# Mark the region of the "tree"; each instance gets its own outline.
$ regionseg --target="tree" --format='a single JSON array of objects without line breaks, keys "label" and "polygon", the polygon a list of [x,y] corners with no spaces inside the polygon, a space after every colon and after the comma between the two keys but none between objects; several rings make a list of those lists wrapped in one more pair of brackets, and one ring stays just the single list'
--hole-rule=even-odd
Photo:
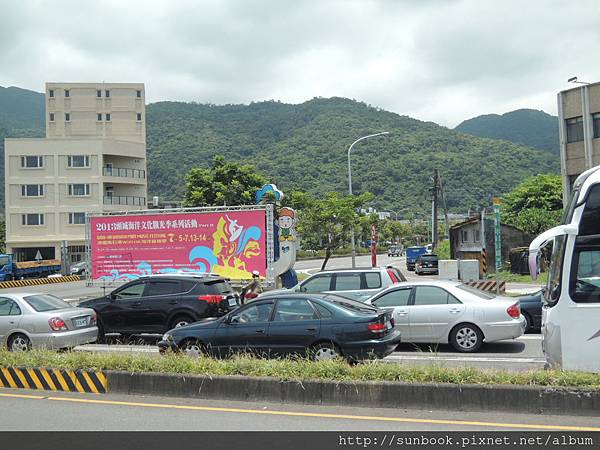
[{"label": "tree", "polygon": [[208,169],[198,168],[192,168],[185,177],[186,185],[186,191],[184,199],[184,206],[242,205],[255,204],[255,192],[266,183],[265,178],[250,165],[240,165],[233,162],[227,162],[223,156],[217,155],[213,157],[212,167]]},{"label": "tree", "polygon": [[358,225],[358,216],[356,211],[367,202],[372,200],[372,194],[366,193],[356,196],[349,195],[343,196],[335,192],[328,192],[322,199],[306,196],[302,198],[304,209],[300,210],[300,216],[298,224],[298,232],[302,237],[302,242],[304,247],[316,250],[325,250],[325,257],[321,270],[324,270],[330,257],[336,249],[349,242],[351,230]]},{"label": "tree", "polygon": [[503,222],[516,227],[530,234],[538,234],[550,228],[559,224],[563,212],[562,191],[562,183],[560,175],[542,174],[528,178],[512,190],[504,199],[504,203],[501,209]]}]

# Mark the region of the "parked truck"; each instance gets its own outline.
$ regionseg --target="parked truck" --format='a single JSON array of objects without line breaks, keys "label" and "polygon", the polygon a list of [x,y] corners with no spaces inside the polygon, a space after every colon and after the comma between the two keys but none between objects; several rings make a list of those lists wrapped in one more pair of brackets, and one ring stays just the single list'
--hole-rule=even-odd
[{"label": "parked truck", "polygon": [[48,260],[25,261],[21,262],[15,262],[12,254],[0,254],[0,281],[6,281],[27,278],[42,278],[52,274],[59,273],[62,268],[61,261],[56,259]]},{"label": "parked truck", "polygon": [[415,271],[415,264],[418,257],[428,252],[426,246],[412,246],[405,249],[406,254],[406,262],[407,270],[411,271]]}]

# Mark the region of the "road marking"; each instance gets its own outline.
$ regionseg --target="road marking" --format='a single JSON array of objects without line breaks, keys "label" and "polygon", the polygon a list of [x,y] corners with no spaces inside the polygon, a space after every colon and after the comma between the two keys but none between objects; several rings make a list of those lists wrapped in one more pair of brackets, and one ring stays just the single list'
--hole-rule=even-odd
[{"label": "road marking", "polygon": [[18,398],[33,399],[45,399],[46,397],[34,395],[20,394],[19,394],[0,393],[0,397]]},{"label": "road marking", "polygon": [[529,335],[527,336],[521,336],[516,340],[541,340],[543,336],[539,335]]},{"label": "road marking", "polygon": [[430,356],[424,355],[391,355],[385,358],[387,360],[393,359],[394,360],[420,360],[443,361],[454,361],[477,362],[499,362],[522,363],[545,363],[545,358],[517,358],[485,357],[471,357],[449,356],[440,356],[434,355]]},{"label": "road marking", "polygon": [[[77,403],[123,406],[165,409],[188,410],[195,411],[257,414],[277,416],[307,417],[337,419],[410,423],[457,425],[464,425],[503,428],[513,428],[554,430],[567,431],[600,431],[600,428],[576,426],[546,425],[489,422],[473,421],[405,418],[393,417],[319,413],[261,410],[234,408],[204,407],[200,406],[134,402],[58,397],[46,397],[47,400]],[[31,398],[40,399],[45,398],[31,396]]]}]

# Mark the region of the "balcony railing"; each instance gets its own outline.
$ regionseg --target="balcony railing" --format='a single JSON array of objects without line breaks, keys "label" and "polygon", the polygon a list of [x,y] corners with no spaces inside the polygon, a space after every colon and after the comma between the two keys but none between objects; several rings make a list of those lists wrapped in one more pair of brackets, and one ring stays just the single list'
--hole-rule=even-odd
[{"label": "balcony railing", "polygon": [[109,196],[104,196],[104,200],[103,203],[109,205],[120,205],[141,206],[146,206],[146,198],[142,197],[128,196],[121,196],[111,195]]},{"label": "balcony railing", "polygon": [[103,175],[106,176],[121,177],[136,178],[140,178],[144,179],[146,176],[146,171],[139,169],[121,168],[117,168],[103,167]]}]

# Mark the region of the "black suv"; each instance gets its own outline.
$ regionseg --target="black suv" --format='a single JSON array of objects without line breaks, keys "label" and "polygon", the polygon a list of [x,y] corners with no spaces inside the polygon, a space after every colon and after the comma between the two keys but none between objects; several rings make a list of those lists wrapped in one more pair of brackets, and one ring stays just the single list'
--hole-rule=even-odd
[{"label": "black suv", "polygon": [[212,276],[158,275],[143,277],[127,283],[105,296],[81,302],[80,307],[94,308],[98,317],[99,339],[103,338],[105,333],[120,333],[123,337],[143,333],[156,334],[209,317],[219,317],[239,306],[239,297],[226,279]]}]

